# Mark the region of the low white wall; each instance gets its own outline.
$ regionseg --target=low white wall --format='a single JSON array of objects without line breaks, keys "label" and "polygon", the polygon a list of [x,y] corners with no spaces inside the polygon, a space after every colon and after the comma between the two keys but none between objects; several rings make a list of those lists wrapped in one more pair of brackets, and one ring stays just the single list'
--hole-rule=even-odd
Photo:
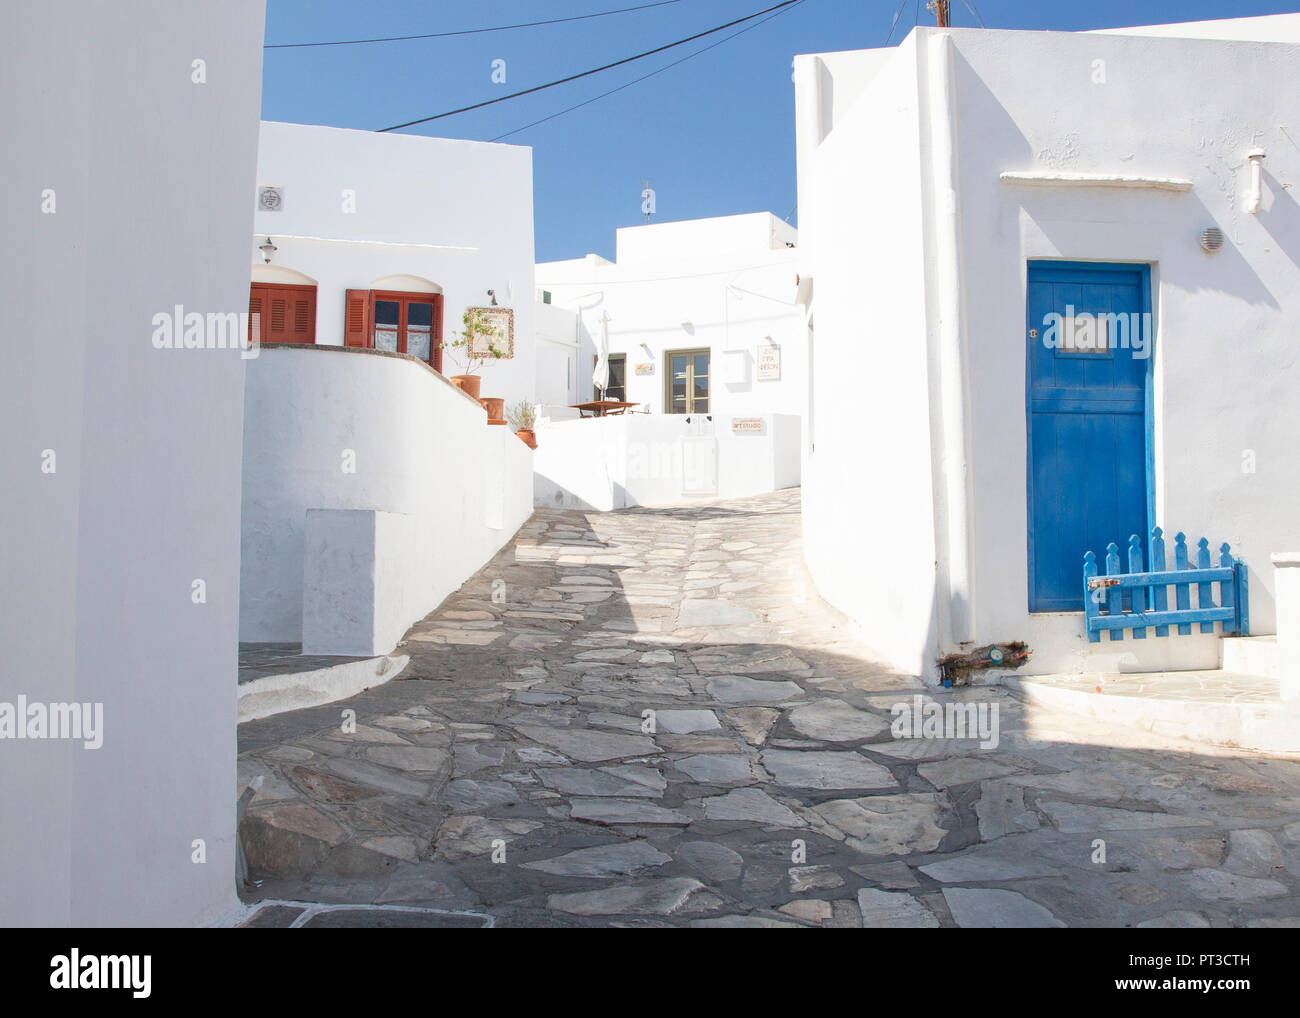
[{"label": "low white wall", "polygon": [[[329,649],[328,600],[318,600],[309,631],[317,653],[386,653],[412,623],[432,610],[508,541],[532,512],[532,452],[506,427],[488,426],[483,409],[427,366],[407,357],[333,347],[263,347],[260,357],[247,363],[241,557],[240,640],[247,642],[298,642],[304,640],[304,577],[309,576],[325,590],[339,577],[306,570],[308,510],[373,510],[369,524],[362,520],[346,537],[352,547],[368,525],[371,536],[366,552],[376,571],[371,604],[354,604],[352,614],[339,613],[339,640],[356,638],[358,618],[370,617],[374,644],[364,650]],[[325,519],[316,544],[325,542]]]},{"label": "low white wall", "polygon": [[534,482],[535,504],[608,510],[636,505],[663,505],[696,499],[737,498],[800,484],[800,418],[794,415],[770,414],[741,420],[760,423],[760,430],[735,431],[730,416],[627,414],[609,417],[539,423]]},{"label": "low white wall", "polygon": [[1283,552],[1272,555],[1277,603],[1277,648],[1281,699],[1288,701],[1300,700],[1300,552]]}]

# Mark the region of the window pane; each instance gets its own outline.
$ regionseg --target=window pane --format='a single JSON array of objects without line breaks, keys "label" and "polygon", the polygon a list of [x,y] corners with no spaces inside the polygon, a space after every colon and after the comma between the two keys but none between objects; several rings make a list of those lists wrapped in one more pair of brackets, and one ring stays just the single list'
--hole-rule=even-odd
[{"label": "window pane", "polygon": [[433,303],[411,302],[408,306],[407,314],[408,318],[408,327],[417,326],[427,329],[431,328],[433,317]]},{"label": "window pane", "polygon": [[626,362],[624,357],[611,357],[609,362],[610,376],[610,389],[615,387],[622,388],[625,384],[625,370]]},{"label": "window pane", "polygon": [[703,353],[694,355],[694,372],[697,377],[707,377],[709,370],[709,354]]},{"label": "window pane", "polygon": [[422,326],[408,325],[406,340],[406,352],[412,356],[427,362],[430,356],[431,329],[428,325]]},{"label": "window pane", "polygon": [[376,300],[374,306],[374,320],[373,347],[378,350],[396,352],[398,348],[398,329],[400,309],[400,302],[388,300]]}]

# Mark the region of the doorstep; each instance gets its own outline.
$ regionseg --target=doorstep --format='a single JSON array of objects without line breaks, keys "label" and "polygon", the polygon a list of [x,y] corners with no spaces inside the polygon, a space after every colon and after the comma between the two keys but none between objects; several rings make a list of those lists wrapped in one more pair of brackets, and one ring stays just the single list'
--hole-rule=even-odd
[{"label": "doorstep", "polygon": [[1300,758],[1300,702],[1281,700],[1279,679],[1218,670],[1176,672],[1063,674],[1034,676],[1005,675],[997,682],[1017,692],[1029,704],[1087,716],[1096,720],[1197,743]]}]

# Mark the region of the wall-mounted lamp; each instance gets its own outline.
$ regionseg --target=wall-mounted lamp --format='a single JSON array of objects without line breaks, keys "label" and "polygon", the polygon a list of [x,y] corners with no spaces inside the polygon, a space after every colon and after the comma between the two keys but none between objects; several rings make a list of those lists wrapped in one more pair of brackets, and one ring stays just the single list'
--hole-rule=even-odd
[{"label": "wall-mounted lamp", "polygon": [[487,289],[486,292],[490,299],[490,306],[498,306],[498,302],[497,302],[494,289]]},{"label": "wall-mounted lamp", "polygon": [[1250,183],[1248,195],[1244,205],[1244,210],[1251,214],[1256,214],[1260,211],[1262,204],[1262,162],[1267,154],[1260,148],[1254,148],[1247,153],[1246,157],[1250,165]]},{"label": "wall-mounted lamp", "polygon": [[272,242],[269,235],[258,248],[263,254],[264,262],[269,264],[273,255],[278,249]]}]

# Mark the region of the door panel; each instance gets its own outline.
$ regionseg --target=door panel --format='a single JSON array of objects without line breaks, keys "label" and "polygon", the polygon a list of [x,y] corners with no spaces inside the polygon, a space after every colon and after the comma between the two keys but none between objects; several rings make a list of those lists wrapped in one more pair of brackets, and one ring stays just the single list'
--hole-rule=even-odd
[{"label": "door panel", "polygon": [[1027,358],[1029,607],[1031,611],[1083,611],[1082,560],[1089,549],[1102,558],[1111,540],[1125,548],[1129,535],[1147,533],[1146,389],[1149,369],[1150,334],[1145,267],[1036,262],[1029,265],[1026,311]]}]

